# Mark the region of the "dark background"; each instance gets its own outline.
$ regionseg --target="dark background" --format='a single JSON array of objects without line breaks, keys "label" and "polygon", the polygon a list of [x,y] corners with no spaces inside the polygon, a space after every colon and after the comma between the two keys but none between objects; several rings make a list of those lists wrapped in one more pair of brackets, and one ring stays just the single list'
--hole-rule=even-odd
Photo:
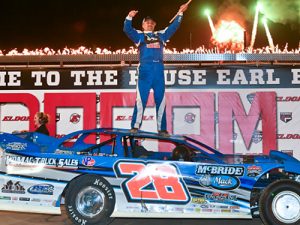
[{"label": "dark background", "polygon": [[[88,0],[0,0],[0,25],[1,29],[0,38],[0,50],[5,52],[15,48],[19,50],[26,48],[30,50],[47,47],[57,50],[65,47],[74,48],[84,46],[93,50],[97,47],[113,50],[128,48],[133,45],[122,31],[124,19],[132,8],[140,11],[134,20],[133,25],[140,30],[142,18],[149,15],[157,20],[157,29],[162,29],[168,26],[170,20],[177,12],[181,4],[188,0]],[[204,7],[210,7],[212,11],[212,19],[215,25],[220,18],[225,18],[226,14],[238,19],[247,31],[247,39],[249,44],[252,30],[256,0],[193,0],[185,14],[181,27],[173,37],[167,47],[180,49],[185,48],[196,48],[203,45],[207,48],[210,47],[210,40],[211,34],[207,19],[203,13]],[[299,0],[271,0],[274,4],[269,6],[269,10],[278,16],[268,23],[274,41],[282,50],[287,42],[289,49],[299,47],[300,33],[300,19]],[[268,42],[263,25],[259,23],[255,47],[267,46]]]}]

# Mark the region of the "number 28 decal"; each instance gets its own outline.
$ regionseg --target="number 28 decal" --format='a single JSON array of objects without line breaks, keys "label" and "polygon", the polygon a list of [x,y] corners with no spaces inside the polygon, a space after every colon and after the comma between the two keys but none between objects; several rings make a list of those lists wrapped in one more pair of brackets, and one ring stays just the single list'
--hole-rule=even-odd
[{"label": "number 28 decal", "polygon": [[114,167],[117,177],[122,178],[127,178],[122,184],[122,189],[125,194],[128,201],[133,202],[137,202],[141,201],[156,203],[154,202],[160,203],[164,202],[165,203],[184,204],[190,201],[190,197],[186,187],[175,166],[171,164],[147,163],[139,161],[134,162],[132,161],[118,161]]}]

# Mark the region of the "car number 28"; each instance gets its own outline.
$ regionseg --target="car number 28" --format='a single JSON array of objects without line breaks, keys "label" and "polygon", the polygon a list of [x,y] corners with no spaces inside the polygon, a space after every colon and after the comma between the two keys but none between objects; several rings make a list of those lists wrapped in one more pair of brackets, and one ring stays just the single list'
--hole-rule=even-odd
[{"label": "car number 28", "polygon": [[122,184],[122,189],[125,194],[128,201],[133,202],[137,202],[141,201],[148,202],[165,202],[177,204],[183,204],[187,203],[190,199],[186,186],[175,165],[170,164],[148,163],[142,162],[122,161],[118,161],[115,165],[115,172],[119,178],[127,178]]}]

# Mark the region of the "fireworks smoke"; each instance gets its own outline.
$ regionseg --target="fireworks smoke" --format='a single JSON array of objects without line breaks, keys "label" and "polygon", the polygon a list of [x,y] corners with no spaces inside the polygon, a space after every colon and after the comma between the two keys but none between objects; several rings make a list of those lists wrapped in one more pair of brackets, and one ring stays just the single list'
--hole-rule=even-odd
[{"label": "fireworks smoke", "polygon": [[286,24],[296,24],[296,26],[300,26],[300,1],[298,0],[288,0],[284,1],[280,0],[261,0],[259,1],[263,6],[263,11],[262,13],[270,20],[277,23]]}]

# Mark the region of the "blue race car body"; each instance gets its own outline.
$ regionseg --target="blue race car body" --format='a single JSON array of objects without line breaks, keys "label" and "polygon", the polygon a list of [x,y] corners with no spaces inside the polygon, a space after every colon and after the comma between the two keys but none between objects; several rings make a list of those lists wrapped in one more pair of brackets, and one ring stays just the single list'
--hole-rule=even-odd
[{"label": "blue race car body", "polygon": [[200,218],[251,218],[259,215],[265,224],[298,224],[300,216],[300,195],[299,191],[300,171],[300,162],[291,156],[278,151],[270,151],[270,155],[226,155],[204,144],[189,137],[173,135],[169,137],[163,137],[153,133],[141,131],[132,135],[127,129],[100,129],[77,131],[58,139],[37,133],[26,133],[14,134],[0,133],[0,140],[1,172],[0,183],[1,193],[0,210],[11,210],[16,211],[60,214],[60,205],[64,202],[69,218],[76,224],[107,224],[115,217]]}]

